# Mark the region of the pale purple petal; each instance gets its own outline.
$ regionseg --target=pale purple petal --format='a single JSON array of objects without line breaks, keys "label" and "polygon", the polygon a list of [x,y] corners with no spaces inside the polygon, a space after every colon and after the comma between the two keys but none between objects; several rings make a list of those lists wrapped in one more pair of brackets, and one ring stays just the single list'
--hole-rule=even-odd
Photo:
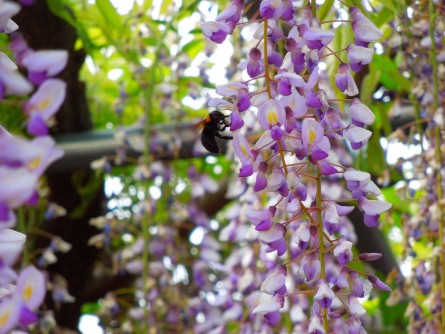
[{"label": "pale purple petal", "polygon": [[0,51],[0,68],[12,71],[14,71],[18,69],[17,65],[10,59],[7,55]]},{"label": "pale purple petal", "polygon": [[367,196],[377,196],[381,195],[381,191],[377,186],[371,179],[367,184],[360,188]]},{"label": "pale purple petal", "polygon": [[33,311],[37,310],[43,301],[46,292],[45,279],[42,273],[33,266],[27,266],[20,274],[17,282],[17,286],[14,294],[18,295],[26,306]]},{"label": "pale purple petal", "polygon": [[308,108],[306,104],[306,100],[304,96],[300,95],[296,90],[297,89],[293,88],[291,89],[291,93],[289,96],[285,96],[280,99],[280,104],[284,107],[288,107],[292,110],[293,114],[293,117],[299,118],[305,116],[307,112]]},{"label": "pale purple petal", "polygon": [[233,23],[238,23],[241,17],[242,7],[243,9],[243,3],[240,1],[233,1],[216,17],[216,21],[222,21],[227,22],[229,21]]},{"label": "pale purple petal", "polygon": [[67,63],[68,59],[68,52],[65,50],[41,50],[37,51],[33,51],[28,53],[22,60],[23,65],[27,68],[29,72],[44,72],[49,77],[55,76],[62,71],[65,67]]},{"label": "pale purple petal", "polygon": [[[372,132],[363,128],[354,126],[354,127],[349,128],[346,132],[345,136],[346,138],[350,143],[353,149],[355,149],[359,148],[365,143],[366,143],[371,136]],[[360,144],[360,147],[359,147],[354,144]]]},{"label": "pale purple petal", "polygon": [[291,84],[291,85],[296,87],[301,88],[305,87],[306,84],[303,78],[299,75],[295,73],[291,72],[283,72],[278,74],[274,77],[277,79],[281,79],[284,78],[288,80]]},{"label": "pale purple petal", "polygon": [[22,233],[9,229],[2,229],[0,232],[0,259],[3,264],[7,266],[12,266],[17,258],[21,252],[26,239],[26,235]]},{"label": "pale purple petal", "polygon": [[37,185],[38,175],[23,167],[11,169],[4,166],[0,166],[0,184],[2,185],[0,188],[0,201],[8,204],[13,209],[17,208],[26,202],[32,195]]},{"label": "pale purple petal", "polygon": [[318,122],[311,118],[307,118],[303,120],[302,125],[302,141],[305,148],[318,143],[322,140],[324,134],[324,130],[322,126]]},{"label": "pale purple petal", "polygon": [[360,127],[362,127],[366,125],[369,125],[373,123],[375,119],[375,117],[372,111],[365,105],[361,103],[359,99],[354,99],[349,109],[349,112],[351,115],[353,123],[354,124]]},{"label": "pale purple petal", "polygon": [[263,18],[270,19],[278,19],[282,14],[283,7],[282,5],[282,1],[280,0],[262,0],[260,6],[260,14]]},{"label": "pale purple petal", "polygon": [[259,233],[258,240],[266,244],[271,243],[275,241],[277,241],[283,238],[284,232],[283,230],[274,227],[276,226],[275,224],[272,228],[266,231],[263,231]]},{"label": "pale purple petal", "polygon": [[376,27],[373,22],[368,19],[361,11],[358,7],[350,7],[350,12],[352,19],[352,26],[357,44],[367,44],[367,43],[379,40],[383,36],[383,32]]},{"label": "pale purple petal", "polygon": [[48,79],[43,83],[28,101],[25,105],[24,109],[29,116],[33,113],[39,113],[44,120],[47,121],[58,111],[63,102],[65,98],[66,90],[66,83],[59,79]]},{"label": "pale purple petal", "polygon": [[4,299],[0,305],[0,319],[2,320],[0,324],[0,333],[9,333],[15,327],[19,320],[19,316],[21,307],[21,301],[16,298],[10,299]]},{"label": "pale purple petal", "polygon": [[279,311],[281,308],[281,304],[272,296],[265,294],[261,294],[269,297],[267,298],[266,298],[262,296],[260,303],[252,310],[252,314],[263,314],[271,312]]},{"label": "pale purple petal", "polygon": [[286,117],[285,110],[281,104],[277,100],[270,99],[261,105],[258,111],[258,121],[263,128],[264,129],[271,129],[275,125],[284,124]]},{"label": "pale purple petal", "polygon": [[355,297],[351,296],[348,297],[348,302],[349,310],[350,314],[357,318],[359,318],[366,314],[366,311],[360,303],[359,299]]},{"label": "pale purple petal", "polygon": [[353,181],[361,183],[359,184],[364,184],[368,182],[369,181],[371,177],[369,173],[355,170],[349,170],[344,173],[344,177],[346,181]]},{"label": "pale purple petal", "polygon": [[332,304],[332,302],[335,296],[334,292],[332,290],[324,280],[321,280],[316,293],[314,297],[314,300],[316,300],[322,308],[329,308]]},{"label": "pale purple petal", "polygon": [[202,22],[201,24],[201,28],[204,35],[212,41],[216,43],[221,44],[226,38],[228,34],[231,30],[230,26],[226,23],[222,22]]},{"label": "pale purple petal", "polygon": [[328,31],[317,28],[314,28],[303,25],[301,25],[299,31],[302,36],[306,42],[309,49],[320,49],[331,42],[334,37],[334,33],[332,31]]},{"label": "pale purple petal", "polygon": [[261,287],[261,291],[268,294],[273,294],[282,287],[285,284],[286,276],[280,273],[274,273],[267,277],[266,280],[262,283]]},{"label": "pale purple petal", "polygon": [[18,25],[10,19],[11,17],[15,15],[20,11],[21,7],[20,5],[11,1],[2,1],[0,4],[0,31],[7,33],[10,33],[18,29]]},{"label": "pale purple petal", "polygon": [[392,207],[392,204],[384,201],[376,200],[370,200],[364,197],[359,200],[359,206],[366,214],[371,216],[376,215],[378,215],[388,210]]},{"label": "pale purple petal", "polygon": [[5,96],[6,95],[24,95],[28,94],[32,91],[33,87],[19,72],[15,70],[13,71],[8,69],[1,65],[0,66],[0,86],[3,86]]},{"label": "pale purple petal", "polygon": [[246,84],[242,83],[232,82],[227,83],[229,84],[222,85],[217,87],[216,92],[218,94],[225,97],[231,97],[235,95],[240,95],[240,92],[248,92],[248,87]]},{"label": "pale purple petal", "polygon": [[240,320],[243,314],[243,308],[240,303],[236,303],[233,305],[223,313],[222,317],[224,321],[228,322],[229,321],[233,321]]},{"label": "pale purple petal", "polygon": [[362,66],[362,65],[366,65],[370,63],[372,61],[373,55],[373,49],[355,45],[356,44],[352,44],[348,47],[347,52],[347,57],[350,63],[351,67],[354,71],[356,67],[353,65],[359,65],[358,70],[360,70]]},{"label": "pale purple petal", "polygon": [[240,159],[241,163],[245,164],[244,163],[252,160],[254,156],[253,155],[251,150],[250,145],[246,138],[241,134],[239,132],[234,135],[233,141],[233,145],[236,156]]},{"label": "pale purple petal", "polygon": [[337,259],[341,265],[345,265],[353,259],[352,248],[352,244],[350,241],[344,240],[337,244],[337,245],[334,250],[334,255]]}]

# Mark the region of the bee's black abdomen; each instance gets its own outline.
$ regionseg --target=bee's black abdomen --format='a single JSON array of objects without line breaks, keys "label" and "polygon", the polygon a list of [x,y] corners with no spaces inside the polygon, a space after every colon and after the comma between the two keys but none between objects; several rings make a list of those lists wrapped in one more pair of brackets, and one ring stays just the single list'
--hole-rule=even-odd
[{"label": "bee's black abdomen", "polygon": [[214,132],[205,128],[204,128],[201,135],[201,142],[204,148],[210,152],[213,153],[217,154],[221,153],[221,150],[219,145],[216,139]]}]

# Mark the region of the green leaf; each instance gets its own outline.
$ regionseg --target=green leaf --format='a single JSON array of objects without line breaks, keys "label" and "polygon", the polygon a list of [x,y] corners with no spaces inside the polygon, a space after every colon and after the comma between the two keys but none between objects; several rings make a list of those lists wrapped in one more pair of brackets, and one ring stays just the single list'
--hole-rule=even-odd
[{"label": "green leaf", "polygon": [[381,147],[379,139],[380,139],[379,132],[374,132],[373,136],[371,137],[367,146],[367,154],[368,172],[374,175],[379,176],[383,174],[386,168],[386,161],[384,152]]},{"label": "green leaf", "polygon": [[183,46],[181,52],[186,54],[192,59],[200,52],[202,52],[205,46],[205,42],[204,38],[200,38],[202,39],[195,39],[188,43]]},{"label": "green leaf", "polygon": [[378,27],[380,27],[386,23],[390,22],[394,19],[395,15],[394,16],[394,11],[389,10],[388,8],[384,7],[378,14],[376,18],[374,19],[373,23]]},{"label": "green leaf", "polygon": [[47,5],[51,12],[55,15],[61,18],[74,27],[77,28],[77,23],[74,18],[68,7],[66,5],[63,0],[45,0],[47,1]]},{"label": "green leaf", "polygon": [[116,30],[120,30],[124,28],[123,26],[122,17],[117,13],[116,9],[111,3],[109,0],[96,0],[96,4],[100,12],[106,21],[107,25],[108,25]]},{"label": "green leaf", "polygon": [[324,1],[324,3],[317,9],[318,19],[321,21],[323,21],[328,14],[332,8],[334,1],[335,0],[326,0],[328,1]]},{"label": "green leaf", "polygon": [[365,105],[369,105],[372,101],[372,98],[378,83],[380,80],[381,75],[381,71],[371,66],[369,72],[365,77],[362,82],[360,89],[360,99]]},{"label": "green leaf", "polygon": [[[408,304],[407,302],[400,302],[393,306],[389,306],[385,303],[389,297],[389,292],[381,292],[380,296],[380,304],[379,308],[382,316],[385,327],[386,328],[393,326],[395,327],[393,333],[400,333],[405,332],[407,319],[404,315]],[[402,330],[398,331],[397,329]]]},{"label": "green leaf", "polygon": [[162,15],[166,15],[172,3],[172,0],[163,0],[161,3],[160,14]]},{"label": "green leaf", "polygon": [[402,92],[411,92],[412,83],[409,79],[405,77],[400,73],[397,65],[395,61],[391,59],[386,55],[379,55],[375,54],[373,61],[370,65],[373,70],[377,69],[381,71],[380,82],[382,84],[388,89],[393,91]]},{"label": "green leaf", "polygon": [[95,314],[100,309],[100,305],[99,302],[89,302],[91,303],[86,303],[82,305],[81,309],[81,313],[84,314]]}]

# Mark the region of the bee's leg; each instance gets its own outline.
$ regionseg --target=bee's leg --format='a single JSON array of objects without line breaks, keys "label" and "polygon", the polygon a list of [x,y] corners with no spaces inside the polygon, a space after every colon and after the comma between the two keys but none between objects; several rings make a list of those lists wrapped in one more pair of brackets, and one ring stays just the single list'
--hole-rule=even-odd
[{"label": "bee's leg", "polygon": [[230,140],[234,138],[231,136],[221,135],[220,133],[216,133],[218,134],[215,134],[215,136],[221,139],[223,139]]}]

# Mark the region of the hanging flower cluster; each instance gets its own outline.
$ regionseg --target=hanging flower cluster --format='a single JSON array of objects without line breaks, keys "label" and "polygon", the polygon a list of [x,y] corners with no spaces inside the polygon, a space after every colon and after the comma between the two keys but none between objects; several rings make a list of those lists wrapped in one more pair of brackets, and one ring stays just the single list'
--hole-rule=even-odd
[{"label": "hanging flower cluster", "polygon": [[[417,110],[417,120],[395,131],[392,140],[406,142],[405,132],[415,133],[412,144],[420,146],[419,154],[409,158],[401,157],[397,166],[399,170],[407,172],[406,178],[409,182],[400,182],[400,195],[403,200],[414,204],[402,214],[403,250],[404,263],[411,265],[410,271],[404,271],[405,277],[399,275],[397,288],[392,293],[388,303],[393,304],[408,300],[409,304],[405,314],[409,321],[407,333],[441,333],[445,325],[445,314],[443,310],[443,296],[445,292],[445,261],[443,240],[444,236],[445,220],[443,205],[444,183],[444,139],[445,82],[439,73],[445,72],[445,52],[443,42],[443,23],[438,17],[444,16],[444,8],[431,2],[429,8],[429,15],[421,15],[421,4],[412,4],[406,14],[400,18],[402,30],[392,38],[388,46],[401,53],[403,61],[401,70],[409,75],[412,87],[409,105]],[[425,251],[418,252],[423,246]],[[421,53],[416,50],[426,50]]]},{"label": "hanging flower cluster", "polygon": [[[36,313],[45,296],[46,286],[44,275],[31,264],[18,273],[12,268],[23,249],[26,238],[25,234],[13,230],[17,223],[16,210],[24,206],[35,206],[38,201],[38,182],[48,165],[62,156],[63,152],[55,146],[55,142],[48,134],[48,122],[61,105],[65,95],[65,84],[59,79],[46,79],[60,72],[66,64],[67,54],[63,51],[34,51],[27,48],[23,40],[14,37],[11,46],[16,54],[18,64],[27,70],[29,81],[19,73],[17,65],[0,51],[0,100],[10,96],[25,96],[31,93],[37,84],[36,91],[23,106],[29,118],[28,125],[28,134],[39,136],[31,140],[14,136],[0,126],[0,285],[2,292],[0,299],[0,333],[8,333],[19,324],[24,327],[37,321]],[[9,1],[0,1],[0,32],[13,33],[18,27],[10,18],[21,10],[19,4]],[[55,62],[51,52],[57,53],[61,61]]]},{"label": "hanging flower cluster", "polygon": [[[373,285],[386,291],[390,288],[375,276],[355,271],[350,265],[351,261],[374,261],[382,255],[373,253],[354,256],[352,247],[355,237],[348,226],[347,215],[355,207],[341,205],[342,200],[356,204],[364,214],[365,226],[377,227],[379,215],[392,207],[389,203],[376,199],[381,193],[369,174],[341,164],[334,148],[344,140],[354,151],[366,145],[372,133],[364,127],[373,123],[374,116],[370,109],[357,98],[349,99],[348,122],[341,115],[329,95],[334,89],[323,81],[319,65],[326,56],[336,57],[340,63],[334,80],[338,89],[349,97],[359,94],[352,72],[356,72],[371,61],[373,50],[369,45],[382,37],[381,31],[356,7],[349,8],[351,26],[356,41],[346,49],[346,59],[340,58],[339,53],[331,50],[329,46],[336,33],[322,28],[323,23],[317,19],[317,7],[314,1],[305,8],[294,8],[292,1],[272,1],[262,0],[252,25],[257,27],[253,34],[254,46],[249,52],[247,60],[238,66],[245,70],[250,79],[244,82],[234,82],[218,87],[216,92],[222,97],[210,100],[209,105],[223,108],[231,111],[231,129],[234,133],[233,149],[241,164],[239,177],[252,181],[253,192],[263,197],[263,207],[252,207],[244,213],[254,228],[264,253],[273,253],[286,262],[275,266],[261,284],[261,293],[254,291],[247,297],[251,316],[260,315],[272,326],[281,322],[281,312],[288,301],[292,304],[295,295],[312,296],[312,307],[301,307],[310,314],[309,319],[294,320],[294,327],[308,333],[327,333],[333,329],[337,332],[356,333],[363,331],[361,317],[366,313],[358,299],[368,296]],[[241,22],[243,2],[235,0],[213,21],[201,24],[203,32],[212,42],[221,43],[237,28],[249,26],[248,22]],[[334,180],[338,183],[343,177],[347,187],[337,195],[332,193],[324,180]],[[259,130],[260,137],[254,144],[246,134],[247,128]]]}]

